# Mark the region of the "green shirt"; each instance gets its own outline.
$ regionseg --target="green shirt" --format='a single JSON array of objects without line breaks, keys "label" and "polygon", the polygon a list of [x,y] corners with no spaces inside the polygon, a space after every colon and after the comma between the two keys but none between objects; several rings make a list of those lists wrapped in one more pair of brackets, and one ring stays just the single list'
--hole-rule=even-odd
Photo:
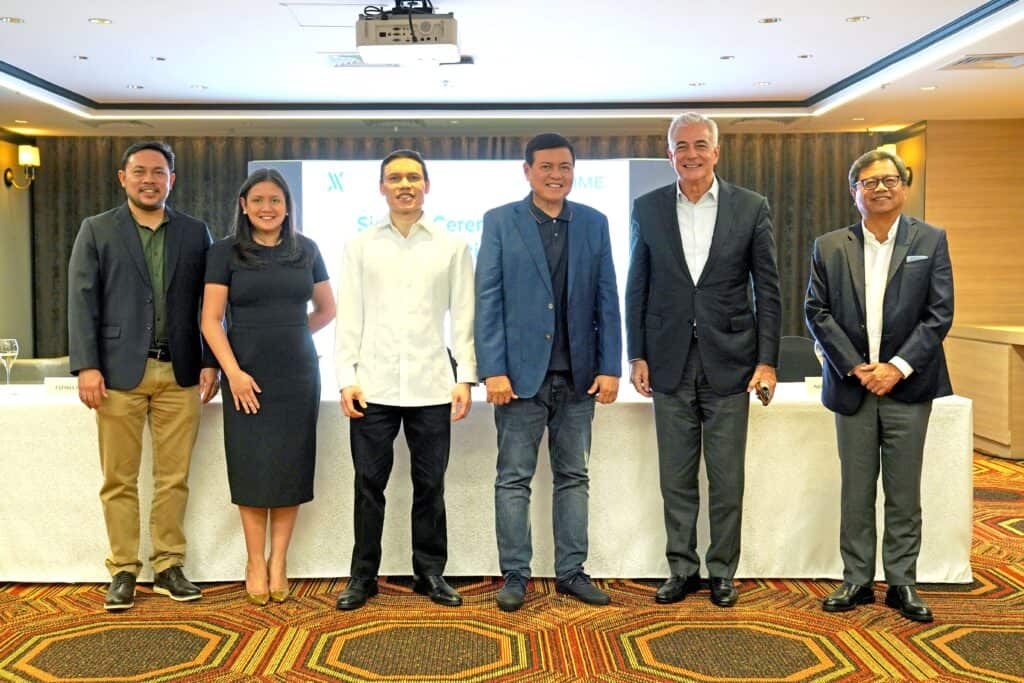
[{"label": "green shirt", "polygon": [[166,288],[164,279],[165,265],[165,243],[166,231],[165,227],[169,221],[169,217],[165,214],[162,223],[154,230],[135,221],[137,227],[153,293],[154,311],[152,344],[167,344],[166,325]]}]

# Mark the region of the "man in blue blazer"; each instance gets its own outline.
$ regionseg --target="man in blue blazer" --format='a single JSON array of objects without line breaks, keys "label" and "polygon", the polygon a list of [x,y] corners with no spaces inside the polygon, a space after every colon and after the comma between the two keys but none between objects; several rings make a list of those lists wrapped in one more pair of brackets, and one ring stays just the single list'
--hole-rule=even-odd
[{"label": "man in blue blazer", "polygon": [[841,468],[841,509],[840,550],[844,565],[843,584],[822,602],[825,612],[847,611],[874,601],[873,583],[876,563],[875,491],[880,470],[885,496],[885,530],[882,549],[887,590],[886,603],[914,621],[932,622],[932,612],[916,592],[916,564],[921,542],[920,484],[924,442],[933,399],[952,393],[942,345],[954,317],[952,272],[945,231],[902,214],[910,180],[909,172],[898,155],[876,149],[857,158],[849,172],[850,190],[863,221],[823,235],[815,241],[805,308],[807,325],[824,352],[822,403],[836,414],[837,441]]},{"label": "man in blue blazer", "polygon": [[198,600],[202,593],[183,574],[186,544],[183,525],[188,493],[188,471],[202,403],[208,401],[218,392],[216,361],[202,343],[198,320],[207,249],[212,241],[205,223],[165,206],[174,181],[174,153],[165,143],[155,141],[133,144],[123,153],[118,177],[128,199],[122,206],[84,220],[75,240],[69,264],[68,298],[70,369],[77,376],[80,401],[96,412],[103,483],[100,493],[111,551],[106,563],[112,578],[104,603],[107,611],[132,608],[140,562],[138,478],[141,461],[143,424],[148,422],[152,433],[154,486],[149,526],[153,549],[154,591],[180,601]]},{"label": "man in blue blazer", "polygon": [[698,471],[702,450],[709,483],[710,543],[705,559],[710,580],[710,601],[721,607],[731,607],[739,598],[733,580],[739,558],[746,439],[751,391],[757,391],[766,405],[774,390],[779,344],[781,304],[771,217],[765,197],[721,180],[713,172],[719,156],[717,124],[694,111],[678,115],[668,127],[668,155],[679,181],[636,198],[632,212],[630,265],[626,293],[626,325],[632,384],[642,396],[653,396],[661,488],[667,538],[666,553],[671,574],[654,595],[658,603],[675,603],[700,587],[700,559],[696,550],[696,524],[699,505]]},{"label": "man in blue blazer", "polygon": [[524,199],[486,212],[476,272],[475,342],[479,377],[486,378],[487,400],[494,405],[498,450],[495,496],[497,544],[504,583],[496,599],[501,610],[514,611],[523,604],[531,570],[530,489],[543,433],[547,427],[554,484],[553,523],[555,540],[556,590],[591,604],[608,604],[609,596],[593,584],[583,570],[588,548],[588,471],[594,402],[609,404],[616,400],[621,369],[620,315],[607,218],[593,208],[565,200],[572,188],[575,153],[569,141],[556,133],[537,134],[526,146],[524,171],[532,192]]}]

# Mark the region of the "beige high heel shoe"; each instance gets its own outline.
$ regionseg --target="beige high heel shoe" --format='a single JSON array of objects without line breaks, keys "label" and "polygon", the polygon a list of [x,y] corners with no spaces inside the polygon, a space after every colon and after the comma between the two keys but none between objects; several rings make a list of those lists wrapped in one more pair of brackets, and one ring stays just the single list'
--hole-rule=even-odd
[{"label": "beige high heel shoe", "polygon": [[[246,587],[246,598],[248,602],[256,606],[262,607],[267,605],[270,599],[270,595],[269,592],[259,593],[250,593]],[[245,587],[247,582],[243,579],[243,587]],[[248,576],[248,566],[247,564],[246,573]]]},{"label": "beige high heel shoe", "polygon": [[[269,594],[269,599],[276,603],[283,603],[288,599],[290,592],[290,585],[287,578],[287,571],[285,567],[284,575],[285,573],[285,585],[283,590],[276,591],[271,588]],[[273,561],[273,557],[268,558],[268,568]]]},{"label": "beige high heel shoe", "polygon": [[282,603],[286,601],[290,594],[290,585],[286,582],[285,590],[277,591],[270,590],[269,595],[269,600],[277,603]]},{"label": "beige high heel shoe", "polygon": [[273,594],[271,593],[262,593],[256,594],[246,591],[246,595],[247,601],[254,605],[262,607],[267,605]]}]

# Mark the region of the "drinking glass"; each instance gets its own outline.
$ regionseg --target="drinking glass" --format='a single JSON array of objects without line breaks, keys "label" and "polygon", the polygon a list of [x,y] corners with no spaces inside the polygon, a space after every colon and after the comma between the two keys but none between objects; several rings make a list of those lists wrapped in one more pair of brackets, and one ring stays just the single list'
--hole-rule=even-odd
[{"label": "drinking glass", "polygon": [[0,339],[0,363],[2,363],[6,372],[6,384],[10,386],[10,376],[12,367],[18,355],[19,350],[19,346],[16,339]]}]

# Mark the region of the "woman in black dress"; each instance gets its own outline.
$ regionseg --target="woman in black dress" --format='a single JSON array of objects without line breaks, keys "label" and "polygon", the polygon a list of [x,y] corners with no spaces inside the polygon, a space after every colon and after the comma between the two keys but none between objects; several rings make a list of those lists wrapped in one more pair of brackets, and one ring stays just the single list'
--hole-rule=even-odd
[{"label": "woman in black dress", "polygon": [[[322,258],[314,242],[295,232],[292,222],[292,199],[284,178],[274,169],[261,169],[252,173],[241,186],[232,236],[215,243],[208,252],[201,325],[203,333],[222,370],[225,451],[232,502],[239,506],[248,557],[245,582],[248,600],[259,605],[286,600],[288,593],[286,566],[287,551],[300,504],[312,500],[316,445],[315,434],[320,397],[319,367],[311,335],[335,318],[334,298]],[[230,326],[226,334],[222,323],[228,306]],[[269,519],[270,553],[266,556]]]}]

